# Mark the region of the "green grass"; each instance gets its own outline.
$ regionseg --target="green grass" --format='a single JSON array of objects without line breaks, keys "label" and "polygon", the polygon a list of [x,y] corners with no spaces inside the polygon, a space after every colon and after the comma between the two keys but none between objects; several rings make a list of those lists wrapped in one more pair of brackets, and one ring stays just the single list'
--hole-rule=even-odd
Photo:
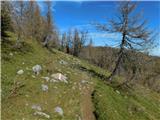
[{"label": "green grass", "polygon": [[[80,74],[80,71],[71,68],[72,64],[73,63],[77,64],[77,59],[70,56],[64,54],[54,49],[55,53],[51,53],[35,41],[27,41],[27,45],[31,46],[32,51],[26,53],[15,51],[9,46],[3,46],[2,53],[2,119],[13,120],[13,119],[18,120],[23,118],[31,120],[38,117],[33,115],[33,111],[31,108],[32,104],[40,104],[45,112],[49,114],[52,119],[66,119],[70,120],[75,119],[81,114],[80,109],[80,93],[79,89],[71,90],[72,87],[75,81],[77,83],[81,80],[86,79],[86,75]],[[40,77],[45,76],[50,76],[51,74],[59,72],[67,75],[69,84],[59,83],[47,83]],[[33,76],[32,67],[37,64],[42,65],[43,71],[40,75],[35,78],[31,77]],[[12,90],[17,82],[25,85],[17,90],[15,96],[11,97],[10,98],[10,94]],[[54,111],[55,106],[61,106],[65,112],[63,117],[58,116]],[[45,93],[41,89],[41,84],[47,84],[49,87],[49,91]],[[24,69],[24,75],[17,75],[16,73],[19,69]],[[62,59],[69,62],[67,65],[62,65],[58,63]],[[9,55],[12,51],[13,57]],[[14,42],[13,38],[11,42],[15,43]],[[7,59],[6,61],[6,56],[8,56]]]},{"label": "green grass", "polygon": [[117,90],[121,93],[119,95],[116,91],[116,90],[109,86],[104,85],[102,82],[99,82],[96,88],[95,89],[93,101],[95,105],[95,112],[97,116],[98,120],[142,120],[159,120],[160,118],[160,108],[159,110],[160,103],[159,98],[160,100],[160,95],[157,93],[151,92],[149,89],[147,94],[147,92],[141,94],[146,90],[139,87],[136,87],[135,90],[134,90],[128,94],[122,92],[124,91],[122,91]]},{"label": "green grass", "polygon": [[[80,90],[78,85],[81,80],[87,80],[93,83],[90,87],[95,90],[93,97],[93,102],[95,106],[95,112],[98,117],[98,120],[160,120],[160,95],[154,92],[140,86],[137,86],[133,91],[129,92],[119,90],[120,94],[117,93],[115,88],[105,84],[102,80],[103,76],[105,78],[110,74],[105,70],[90,64],[86,61],[82,60],[53,49],[53,53],[44,48],[35,40],[27,40],[23,43],[24,47],[17,49],[13,47],[15,43],[16,39],[16,35],[12,33],[8,33],[10,37],[8,42],[2,43],[2,49],[1,72],[2,94],[2,109],[1,114],[3,120],[21,120],[25,117],[25,120],[43,120],[46,118],[33,115],[34,111],[30,108],[34,104],[38,104],[42,106],[42,111],[50,115],[52,120],[77,120],[78,116],[82,116],[81,105],[81,98],[82,94]],[[41,77],[50,75],[59,72],[60,72],[68,77],[69,84],[59,83],[51,83],[44,81]],[[33,75],[32,68],[35,64],[40,64],[43,69],[42,73],[34,78],[31,76]],[[63,107],[64,112],[64,116],[62,117],[55,113],[53,109],[57,106]],[[43,92],[41,89],[41,84],[47,84],[49,88],[49,92]],[[17,83],[23,86],[16,89],[15,93],[11,95],[11,93],[15,87]],[[17,70],[24,69],[24,74],[20,75],[17,75]],[[69,63],[65,65],[59,63],[60,60],[64,60]],[[120,80],[119,76],[115,80]],[[74,85],[77,89],[72,89]],[[9,55],[13,52],[13,56]]]}]

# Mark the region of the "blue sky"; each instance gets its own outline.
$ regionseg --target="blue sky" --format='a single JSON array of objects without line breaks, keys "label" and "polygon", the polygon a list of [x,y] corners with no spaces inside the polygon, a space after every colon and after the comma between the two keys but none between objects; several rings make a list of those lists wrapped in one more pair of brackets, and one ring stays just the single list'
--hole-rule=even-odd
[{"label": "blue sky", "polygon": [[[114,18],[114,14],[116,13],[117,2],[115,1],[110,2],[108,1],[81,1],[54,1],[53,3],[53,7],[52,11],[54,16],[54,20],[60,32],[62,33],[67,30],[71,28],[77,28],[83,30],[88,30],[89,34],[92,38],[95,46],[105,46],[103,45],[115,46],[118,44],[120,36],[119,34],[108,33],[97,31],[93,25],[90,23],[95,22],[105,23],[108,19]],[[142,1],[138,2],[138,7],[136,12],[139,12],[139,10],[143,10],[143,14],[144,18],[148,20],[148,27],[152,29],[158,33],[160,30],[160,2],[152,2],[154,1],[147,2]],[[159,55],[160,57],[160,34],[158,38],[158,35],[156,39],[158,46],[158,47],[154,49],[151,53],[154,55]],[[46,12],[45,11],[45,7],[39,2],[40,4],[42,13]]]}]

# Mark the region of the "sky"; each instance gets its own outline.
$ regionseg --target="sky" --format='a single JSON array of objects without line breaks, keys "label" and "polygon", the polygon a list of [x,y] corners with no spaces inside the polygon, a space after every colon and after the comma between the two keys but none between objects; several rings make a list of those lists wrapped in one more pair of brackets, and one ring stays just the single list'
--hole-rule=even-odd
[{"label": "sky", "polygon": [[[62,33],[68,31],[69,29],[76,28],[82,30],[86,30],[89,32],[89,36],[93,39],[93,42],[95,46],[104,46],[106,45],[116,47],[119,43],[120,38],[120,34],[102,32],[102,31],[97,30],[93,24],[94,22],[103,23],[107,23],[108,20],[113,19],[114,19],[114,14],[118,13],[116,7],[117,9],[118,2],[114,1],[108,2],[110,1],[54,1],[53,4],[52,11],[55,23],[61,34]],[[134,11],[138,13],[142,9],[144,18],[148,20],[148,27],[153,30],[159,34],[156,38],[157,47],[150,52],[152,55],[156,55],[160,56],[160,6],[160,2],[156,1],[146,1],[148,2],[142,1],[138,1],[138,6],[136,11]],[[46,9],[42,3],[43,2],[38,2],[40,6],[42,13],[44,14]]]}]

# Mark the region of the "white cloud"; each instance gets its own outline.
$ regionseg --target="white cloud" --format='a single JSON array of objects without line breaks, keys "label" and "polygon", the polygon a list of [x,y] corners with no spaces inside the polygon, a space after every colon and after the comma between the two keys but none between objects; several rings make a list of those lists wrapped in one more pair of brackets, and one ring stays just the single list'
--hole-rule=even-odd
[{"label": "white cloud", "polygon": [[95,37],[98,38],[103,38],[110,39],[119,40],[120,38],[120,34],[112,33],[98,32],[94,32],[90,33],[90,35]]}]

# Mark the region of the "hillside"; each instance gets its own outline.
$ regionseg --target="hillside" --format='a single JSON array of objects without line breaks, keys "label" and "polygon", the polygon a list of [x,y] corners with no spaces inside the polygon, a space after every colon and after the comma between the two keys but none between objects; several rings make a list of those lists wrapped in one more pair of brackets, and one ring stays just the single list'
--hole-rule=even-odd
[{"label": "hillside", "polygon": [[[1,63],[1,79],[2,91],[1,95],[2,99],[1,105],[2,103],[1,112],[2,120],[43,120],[47,119],[54,120],[119,120],[160,120],[160,94],[142,86],[138,85],[131,89],[123,89],[117,88],[110,84],[106,84],[102,78],[106,78],[109,74],[108,72],[103,69],[88,63],[87,61],[81,60],[72,56],[56,50],[55,48],[49,51],[41,46],[36,40],[29,39],[23,42],[23,47],[17,48],[13,47],[15,43],[16,36],[12,33],[8,33],[10,37],[9,36],[9,40],[2,43],[2,47],[1,54],[2,58]],[[51,81],[52,75],[60,72],[63,76],[67,77],[67,82],[61,81]],[[39,65],[43,68],[39,75],[35,75],[31,68],[36,65]],[[115,84],[123,78],[117,77],[114,81]],[[22,74],[16,73],[20,70],[23,70]],[[47,87],[45,90],[43,86]],[[48,77],[51,80],[47,80]]]},{"label": "hillside", "polygon": [[[131,84],[137,84],[137,83],[150,88],[151,89],[155,91],[160,92],[160,66],[160,57],[156,56],[151,56],[147,54],[140,52],[137,51],[137,52],[129,50],[126,49],[125,54],[129,57],[125,57],[125,58],[119,67],[119,70],[117,70],[117,75],[129,80]],[[86,60],[93,64],[94,64],[100,67],[109,71],[112,71],[114,68],[119,50],[118,48],[106,47],[99,47],[94,46],[90,47],[84,47],[81,52],[80,57],[81,58]]]}]

